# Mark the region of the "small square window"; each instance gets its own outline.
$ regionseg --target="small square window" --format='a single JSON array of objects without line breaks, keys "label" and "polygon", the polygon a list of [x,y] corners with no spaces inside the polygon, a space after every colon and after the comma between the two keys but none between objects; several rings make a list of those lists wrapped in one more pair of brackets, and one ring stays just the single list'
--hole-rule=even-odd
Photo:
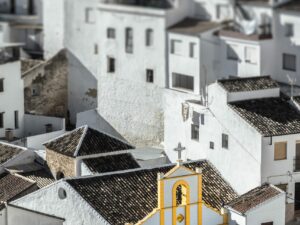
[{"label": "small square window", "polygon": [[116,37],[115,29],[113,28],[108,28],[107,31],[107,38],[110,39],[115,39]]},{"label": "small square window", "polygon": [[214,149],[214,142],[210,142],[209,145],[210,149]]},{"label": "small square window", "polygon": [[107,69],[108,73],[114,73],[115,71],[115,59],[110,57],[108,57]]},{"label": "small square window", "polygon": [[154,71],[151,69],[147,69],[146,72],[146,81],[149,83],[153,83],[154,81]]},{"label": "small square window", "polygon": [[192,124],[191,127],[191,139],[194,140],[199,141],[199,125]]},{"label": "small square window", "polygon": [[283,54],[283,69],[286,70],[292,71],[296,71],[296,62],[297,60],[296,55],[288,54]]},{"label": "small square window", "polygon": [[222,148],[228,149],[229,145],[229,138],[227,134],[222,134]]},{"label": "small square window", "polygon": [[85,22],[91,24],[95,23],[96,21],[96,11],[92,8],[86,8],[85,11]]}]

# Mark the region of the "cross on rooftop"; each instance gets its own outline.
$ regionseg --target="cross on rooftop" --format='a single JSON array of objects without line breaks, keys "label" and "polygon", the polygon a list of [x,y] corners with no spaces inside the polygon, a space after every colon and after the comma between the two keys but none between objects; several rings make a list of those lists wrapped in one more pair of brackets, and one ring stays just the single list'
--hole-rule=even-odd
[{"label": "cross on rooftop", "polygon": [[181,163],[182,161],[182,151],[186,150],[186,148],[181,146],[183,145],[179,142],[178,145],[174,150],[174,151],[178,153],[178,158],[177,162]]}]

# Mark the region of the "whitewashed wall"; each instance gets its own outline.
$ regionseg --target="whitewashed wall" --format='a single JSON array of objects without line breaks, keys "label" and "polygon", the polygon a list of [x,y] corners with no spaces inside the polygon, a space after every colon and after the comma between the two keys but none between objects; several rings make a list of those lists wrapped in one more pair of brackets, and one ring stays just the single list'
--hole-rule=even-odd
[{"label": "whitewashed wall", "polygon": [[36,149],[40,150],[45,149],[44,145],[42,144],[44,143],[59,136],[64,134],[65,132],[65,130],[61,130],[59,131],[55,131],[50,133],[40,134],[42,135],[31,136],[26,138],[26,147],[32,149]]},{"label": "whitewashed wall", "polygon": [[[4,112],[4,128],[0,130],[0,137],[5,137],[5,129],[8,128],[14,129],[14,135],[17,137],[22,137],[24,128],[24,102],[23,81],[21,78],[21,66],[20,61],[15,61],[17,62],[13,62],[0,65],[0,79],[4,79],[4,92],[0,93],[0,112]],[[14,112],[18,110],[19,116],[19,128],[15,129],[15,119]]]},{"label": "whitewashed wall", "polygon": [[[89,204],[83,200],[81,196],[66,182],[62,180],[55,183],[28,195],[17,200],[12,202],[14,205],[47,214],[53,215],[58,217],[65,218],[64,225],[72,225],[76,224],[87,225],[109,225]],[[63,188],[66,192],[67,196],[65,199],[59,199],[58,192],[59,188]],[[73,206],[76,205],[76,207]]]}]

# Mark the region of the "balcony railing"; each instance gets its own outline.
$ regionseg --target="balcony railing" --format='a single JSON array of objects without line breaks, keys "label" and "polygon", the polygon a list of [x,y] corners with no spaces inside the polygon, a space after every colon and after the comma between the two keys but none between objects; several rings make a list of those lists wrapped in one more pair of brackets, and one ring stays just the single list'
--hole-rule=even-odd
[{"label": "balcony railing", "polygon": [[18,47],[7,47],[9,48],[5,48],[1,49],[0,47],[0,64],[3,64],[11,62],[18,61],[20,58],[20,48]]},{"label": "balcony railing", "polygon": [[294,158],[294,172],[300,172],[300,158]]}]

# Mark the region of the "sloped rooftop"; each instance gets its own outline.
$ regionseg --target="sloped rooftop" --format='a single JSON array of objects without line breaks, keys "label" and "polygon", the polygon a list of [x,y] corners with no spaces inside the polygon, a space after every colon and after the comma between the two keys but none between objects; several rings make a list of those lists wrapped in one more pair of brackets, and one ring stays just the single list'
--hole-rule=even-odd
[{"label": "sloped rooftop", "polygon": [[279,84],[269,76],[258,76],[260,77],[256,77],[236,78],[219,80],[217,81],[226,91],[231,92],[241,92],[250,91],[263,90],[268,89],[279,88]]},{"label": "sloped rooftop", "polygon": [[279,195],[283,193],[282,191],[277,188],[273,186],[268,184],[265,184],[252,190],[237,198],[228,204],[228,206],[229,206],[235,210],[243,214],[250,210]]},{"label": "sloped rooftop", "polygon": [[63,154],[70,157],[85,156],[95,154],[112,152],[124,150],[133,149],[134,147],[118,139],[98,131],[93,129],[86,126],[83,126],[72,131],[59,137],[44,144],[47,149]]},{"label": "sloped rooftop", "polygon": [[186,18],[184,19],[178,23],[172,26],[168,29],[169,32],[185,34],[190,35],[195,35],[214,29],[220,26],[220,24],[215,22],[207,21],[191,18]]},{"label": "sloped rooftop", "polygon": [[20,176],[9,174],[11,173],[5,173],[1,175],[0,176],[0,211],[4,206],[1,202],[7,202],[23,196],[25,194],[27,194],[30,188],[35,185],[35,183],[31,181]]},{"label": "sloped rooftop", "polygon": [[271,136],[279,136],[284,135],[295,134],[300,133],[300,113],[289,103],[289,99],[285,97],[279,97],[277,98],[267,98],[243,101],[231,103],[229,105],[232,109],[244,119],[260,133],[264,136],[268,137]]},{"label": "sloped rooftop", "polygon": [[[149,169],[134,170],[123,173],[119,173],[107,175],[84,178],[70,179],[66,180],[83,198],[111,224],[118,225],[123,225],[128,222],[135,223],[142,219],[150,213],[157,207],[157,173],[166,173],[176,165],[167,166]],[[203,168],[203,200],[215,209],[220,209],[224,203],[231,201],[237,197],[236,193],[232,188],[222,177],[219,173],[209,162],[204,160],[205,161],[198,161],[185,164],[188,168],[194,169],[198,167]]]},{"label": "sloped rooftop", "polygon": [[0,164],[2,164],[13,158],[19,154],[23,151],[24,151],[23,149],[17,146],[11,145],[4,143],[0,143]]},{"label": "sloped rooftop", "polygon": [[133,169],[140,168],[139,164],[137,162],[134,158],[130,153],[123,153],[125,154],[110,155],[93,158],[83,159],[83,161],[92,173],[104,173],[117,171]]},{"label": "sloped rooftop", "polygon": [[115,4],[133,6],[146,7],[150,8],[167,9],[171,8],[172,6],[168,0],[102,0],[102,3],[111,4]]}]

